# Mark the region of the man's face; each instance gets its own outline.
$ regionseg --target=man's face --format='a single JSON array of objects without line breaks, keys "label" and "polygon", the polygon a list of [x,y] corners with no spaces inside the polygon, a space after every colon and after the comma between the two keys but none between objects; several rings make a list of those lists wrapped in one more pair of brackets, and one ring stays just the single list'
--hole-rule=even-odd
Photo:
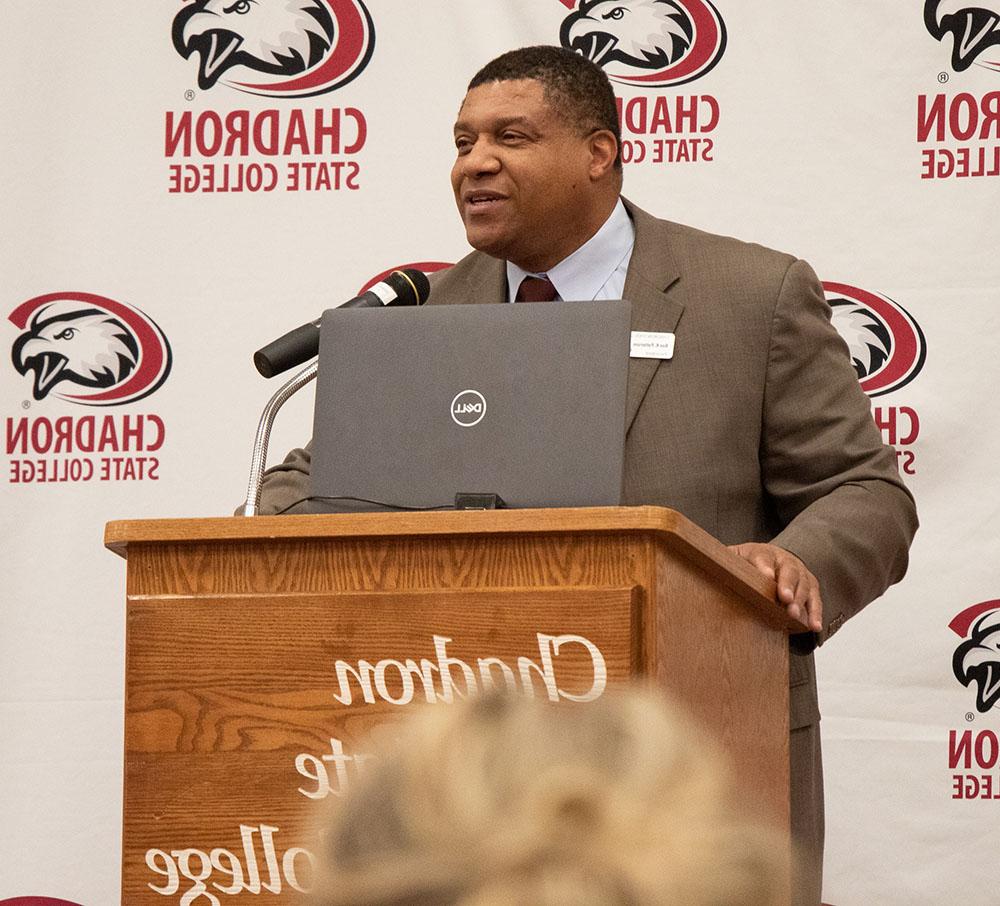
[{"label": "man's face", "polygon": [[530,271],[549,269],[574,251],[592,235],[590,210],[597,202],[598,189],[591,177],[593,157],[590,138],[579,133],[546,102],[541,82],[530,79],[486,83],[468,91],[454,128],[457,157],[452,170],[452,185],[470,245],[495,257],[510,260]]}]

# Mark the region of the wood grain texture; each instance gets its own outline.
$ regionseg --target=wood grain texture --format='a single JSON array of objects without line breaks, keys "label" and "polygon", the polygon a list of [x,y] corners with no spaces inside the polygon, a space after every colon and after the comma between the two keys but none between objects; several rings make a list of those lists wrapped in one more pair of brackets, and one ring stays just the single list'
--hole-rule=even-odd
[{"label": "wood grain texture", "polygon": [[[282,854],[307,840],[312,802],[299,789],[314,784],[295,768],[300,755],[320,764],[332,791],[356,770],[372,733],[394,733],[396,722],[429,688],[419,664],[435,661],[435,636],[448,639],[445,653],[474,667],[486,656],[501,659],[518,677],[518,657],[540,662],[539,636],[580,635],[599,647],[611,685],[642,677],[678,696],[734,756],[741,803],[749,810],[787,816],[787,633],[789,625],[769,583],[705,533],[671,510],[640,508],[143,521],[108,524],[107,545],[128,558],[125,792],[123,904],[180,902],[152,891],[149,883],[170,884],[146,866],[147,851],[163,850],[162,860],[202,850],[215,879],[226,884],[211,856],[232,868],[224,851],[266,864],[260,828],[276,828],[269,872],[281,871]],[[594,659],[582,645],[561,648],[555,670],[558,690],[583,695],[594,683]],[[376,690],[379,668],[384,691],[365,700],[364,684],[344,673],[353,697],[348,707],[333,697],[343,693],[337,662],[354,664]],[[292,903],[286,883],[281,894],[262,890],[271,904]],[[222,897],[221,902],[261,901],[256,893]],[[547,691],[539,676],[525,669],[536,695]]]},{"label": "wood grain texture", "polygon": [[657,553],[657,597],[663,604],[655,610],[655,653],[648,662],[659,684],[690,709],[731,754],[736,775],[739,805],[748,813],[773,818],[784,825],[790,820],[788,729],[788,655],[786,639],[762,621],[745,602],[729,593],[694,563],[677,559],[661,548]]},{"label": "wood grain texture", "polygon": [[[489,686],[507,687],[506,663],[513,689],[540,697],[585,696],[596,684],[625,685],[638,669],[632,642],[639,616],[636,588],[558,588],[302,594],[137,597],[129,600],[127,630],[128,677],[126,682],[123,889],[127,903],[163,902],[148,886],[152,877],[145,858],[152,849],[176,854],[185,850],[242,852],[241,827],[275,827],[284,847],[309,846],[316,804],[301,789],[318,791],[296,767],[299,755],[311,756],[314,766],[337,745],[352,760],[343,766],[347,778],[359,768],[353,759],[370,751],[373,726],[391,726],[412,706],[432,700],[442,707],[447,670],[453,700]],[[551,686],[545,684],[544,638],[578,636],[597,646],[600,661],[581,643],[566,640],[558,650],[552,649]],[[344,783],[335,770],[330,789],[339,791]],[[463,666],[469,665],[473,689]]]},{"label": "wood grain texture", "polygon": [[441,588],[597,586],[621,585],[632,570],[629,562],[631,541],[626,536],[592,537],[552,536],[539,539],[523,535],[431,538],[427,537],[311,540],[250,545],[245,543],[169,543],[133,546],[130,560],[138,561],[140,569],[129,569],[129,595],[175,595],[319,593],[337,591],[431,590]]},{"label": "wood grain texture", "polygon": [[[175,549],[192,548],[184,566],[196,575],[198,555],[209,556],[198,543],[207,541],[215,552],[228,541],[243,553],[267,551],[253,563],[253,582],[276,570],[285,573],[318,565],[316,546],[302,543],[315,540],[321,549],[332,539],[357,541],[341,549],[353,562],[378,568],[388,547],[368,546],[379,537],[393,543],[451,536],[465,541],[517,536],[534,541],[564,537],[575,539],[589,533],[624,533],[630,538],[639,532],[673,546],[686,557],[693,558],[714,578],[761,609],[762,619],[788,632],[802,631],[803,624],[788,619],[783,608],[776,606],[774,584],[693,523],[675,511],[659,506],[556,509],[335,515],[317,515],[114,521],[106,524],[105,546],[124,557],[130,548],[151,543],[158,546],[173,542]],[[290,562],[285,555],[294,548],[313,563]],[[223,580],[215,562],[205,562],[201,571]],[[469,561],[467,544],[454,554]],[[358,555],[374,556],[376,563],[360,563]],[[240,590],[251,592],[260,587],[253,584]],[[257,542],[266,539],[272,543],[264,547]],[[477,558],[476,562],[488,568],[488,564]],[[433,581],[423,587],[436,587]]]},{"label": "wood grain texture", "polygon": [[[335,663],[436,660],[434,636],[447,639],[447,655],[475,665],[477,657],[496,656],[514,665],[521,656],[540,660],[538,633],[556,636],[570,633],[592,640],[604,655],[609,678],[626,681],[636,669],[631,639],[637,618],[634,589],[577,588],[536,590],[499,588],[486,591],[452,591],[318,595],[191,597],[131,601],[128,608],[126,709],[127,729],[144,729],[127,737],[129,751],[219,752],[236,749],[284,747],[278,736],[281,720],[287,724],[295,746],[311,727],[331,727],[330,720],[345,710],[331,699]],[[575,694],[592,684],[592,664],[578,644],[558,653],[560,686]],[[396,667],[384,672],[390,697],[399,698],[404,685]],[[229,714],[236,714],[247,725],[238,732],[227,724]],[[415,690],[425,686],[414,678]]]}]

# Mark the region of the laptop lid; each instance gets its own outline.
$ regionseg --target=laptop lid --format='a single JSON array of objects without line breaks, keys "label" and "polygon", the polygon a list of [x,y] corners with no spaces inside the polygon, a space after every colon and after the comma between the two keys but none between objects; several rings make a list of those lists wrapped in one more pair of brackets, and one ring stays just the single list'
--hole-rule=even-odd
[{"label": "laptop lid", "polygon": [[402,507],[450,507],[458,492],[497,493],[511,507],[561,507],[619,504],[621,499],[631,305],[623,300],[534,304],[448,305],[408,308],[329,310],[322,318],[311,475],[314,496],[375,501],[383,506],[346,501],[313,502],[313,511],[350,511]]}]

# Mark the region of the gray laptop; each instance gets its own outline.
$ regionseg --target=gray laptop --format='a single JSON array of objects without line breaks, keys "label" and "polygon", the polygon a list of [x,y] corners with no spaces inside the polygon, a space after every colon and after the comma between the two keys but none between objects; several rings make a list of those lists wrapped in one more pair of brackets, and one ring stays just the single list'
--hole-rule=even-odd
[{"label": "gray laptop", "polygon": [[456,493],[498,494],[508,507],[563,507],[619,504],[621,499],[631,304],[620,301],[528,303],[327,310],[322,319],[313,444],[311,511],[334,512],[454,506]]}]

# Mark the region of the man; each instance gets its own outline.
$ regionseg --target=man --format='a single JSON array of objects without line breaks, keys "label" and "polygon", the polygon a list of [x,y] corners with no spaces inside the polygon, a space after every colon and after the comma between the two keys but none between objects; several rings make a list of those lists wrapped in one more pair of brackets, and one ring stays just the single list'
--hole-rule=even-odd
[{"label": "man", "polygon": [[[433,280],[431,303],[497,303],[542,298],[631,300],[633,330],[675,332],[675,353],[671,360],[630,360],[623,502],[664,505],[681,511],[776,581],[780,601],[813,631],[793,638],[790,670],[792,829],[806,860],[795,902],[815,906],[820,900],[823,834],[823,801],[813,647],[903,575],[917,519],[912,499],[899,479],[893,450],[883,445],[815,275],[806,263],[770,250],[655,219],[621,197],[620,133],[612,86],[600,68],[565,48],[541,47],[516,50],[493,60],[473,78],[455,123],[454,194],[474,252]],[[308,451],[297,451],[269,474],[264,493],[265,513],[307,496]]]}]

